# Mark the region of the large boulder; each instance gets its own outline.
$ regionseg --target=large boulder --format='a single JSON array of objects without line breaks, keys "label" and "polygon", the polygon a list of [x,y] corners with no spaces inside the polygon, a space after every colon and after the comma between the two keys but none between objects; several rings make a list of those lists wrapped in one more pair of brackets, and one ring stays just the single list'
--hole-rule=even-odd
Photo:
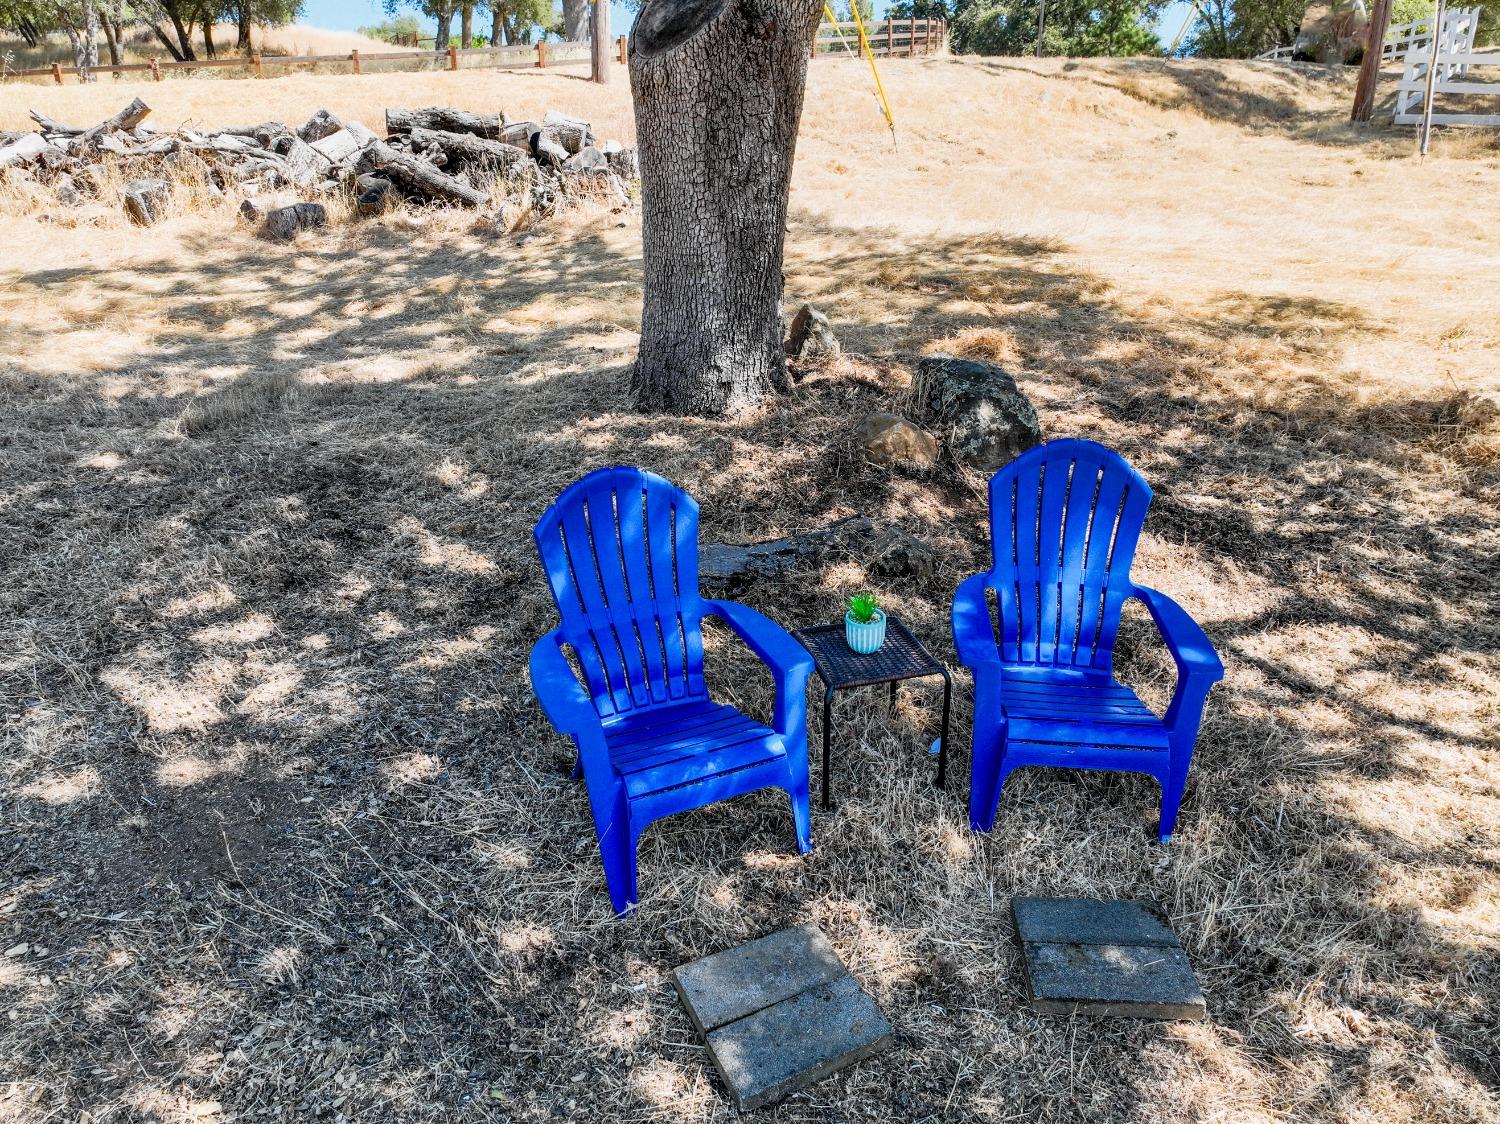
[{"label": "large boulder", "polygon": [[786,354],[791,357],[806,360],[832,359],[841,353],[841,347],[825,314],[809,304],[803,304],[792,321],[785,347]]},{"label": "large boulder", "polygon": [[1042,435],[1037,413],[1010,373],[991,363],[937,355],[920,359],[912,389],[912,408],[945,440],[953,457],[960,463],[982,473],[992,473],[1023,452],[1041,443]]},{"label": "large boulder", "polygon": [[928,467],[936,462],[939,451],[939,443],[932,435],[900,415],[889,413],[876,413],[867,416],[856,426],[855,435],[860,442],[866,457],[873,463],[885,465],[901,464]]},{"label": "large boulder", "polygon": [[171,184],[163,179],[150,178],[132,181],[126,184],[123,190],[125,211],[132,222],[143,227],[153,225],[165,218],[171,194]]}]

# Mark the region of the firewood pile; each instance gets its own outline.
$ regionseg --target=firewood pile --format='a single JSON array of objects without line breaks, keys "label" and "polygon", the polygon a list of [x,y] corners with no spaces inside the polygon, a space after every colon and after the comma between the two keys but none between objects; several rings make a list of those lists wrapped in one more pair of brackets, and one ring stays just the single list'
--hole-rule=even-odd
[{"label": "firewood pile", "polygon": [[144,123],[151,110],[138,98],[115,115],[89,128],[65,125],[34,111],[35,133],[0,133],[0,179],[23,176],[67,206],[102,196],[104,183],[122,182],[122,206],[132,222],[150,226],[165,217],[177,186],[190,180],[215,195],[242,197],[241,214],[278,238],[327,221],[324,202],[343,194],[363,217],[384,212],[395,200],[529,213],[533,219],[545,218],[571,204],[591,201],[617,208],[629,205],[638,167],[635,149],[613,141],[599,144],[589,123],[550,110],[541,122],[508,120],[504,113],[475,113],[444,107],[387,110],[385,139],[355,121],[344,121],[322,109],[298,127],[272,121],[254,126],[157,131]]}]

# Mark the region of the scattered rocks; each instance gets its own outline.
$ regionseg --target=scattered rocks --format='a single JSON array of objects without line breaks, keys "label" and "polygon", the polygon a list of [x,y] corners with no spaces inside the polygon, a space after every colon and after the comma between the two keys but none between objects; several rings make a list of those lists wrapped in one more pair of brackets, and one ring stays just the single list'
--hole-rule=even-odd
[{"label": "scattered rocks", "polygon": [[1041,443],[1042,435],[1037,413],[1010,373],[991,363],[939,355],[921,359],[912,386],[912,407],[919,416],[930,419],[954,458],[960,463],[981,472],[992,473],[1023,452]]},{"label": "scattered rocks", "polygon": [[842,349],[825,314],[809,304],[804,304],[793,319],[785,348],[788,356],[808,360],[828,359],[838,356]]},{"label": "scattered rocks", "polygon": [[936,438],[904,417],[890,413],[876,413],[867,416],[856,427],[855,436],[860,441],[867,459],[877,464],[887,465],[904,464],[927,468],[936,462],[940,447]]},{"label": "scattered rocks", "polygon": [[327,224],[327,209],[319,203],[303,202],[271,210],[266,216],[263,230],[267,237],[279,241],[289,241],[302,231],[317,228]]},{"label": "scattered rocks", "polygon": [[899,528],[888,527],[877,535],[869,547],[868,565],[877,573],[887,577],[904,577],[919,580],[930,578],[935,572],[938,560],[937,553],[929,544]]},{"label": "scattered rocks", "polygon": [[138,179],[126,184],[123,192],[125,210],[131,221],[137,225],[150,226],[164,219],[171,194],[171,185],[165,179]]}]

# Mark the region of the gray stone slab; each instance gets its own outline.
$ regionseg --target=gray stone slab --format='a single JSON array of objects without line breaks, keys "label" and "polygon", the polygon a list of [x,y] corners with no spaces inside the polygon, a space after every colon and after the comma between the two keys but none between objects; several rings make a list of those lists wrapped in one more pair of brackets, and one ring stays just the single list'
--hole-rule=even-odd
[{"label": "gray stone slab", "polygon": [[1023,944],[1033,1008],[1043,1013],[1187,1020],[1207,1018],[1206,1002],[1183,949],[1165,946],[1052,944]]},{"label": "gray stone slab", "polygon": [[1156,907],[1148,903],[1133,901],[1109,901],[1094,899],[1017,897],[1011,903],[1019,940],[1023,943],[1062,943],[1092,945],[1179,946],[1179,942]]},{"label": "gray stone slab", "polygon": [[842,1068],[869,1057],[890,1045],[892,1029],[873,1001],[846,971],[839,979],[809,988],[711,1032],[705,1037],[709,1053],[741,1112],[768,1105]]},{"label": "gray stone slab", "polygon": [[673,973],[673,982],[700,1035],[789,998],[812,987],[829,983],[848,973],[824,935],[814,925],[808,924],[782,931],[677,968]]}]

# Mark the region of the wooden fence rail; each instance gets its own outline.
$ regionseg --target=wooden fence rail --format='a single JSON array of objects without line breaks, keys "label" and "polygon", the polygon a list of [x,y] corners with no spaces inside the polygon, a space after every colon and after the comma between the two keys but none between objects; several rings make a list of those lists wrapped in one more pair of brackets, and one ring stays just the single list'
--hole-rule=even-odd
[{"label": "wooden fence rail", "polygon": [[[415,50],[380,52],[351,51],[347,53],[297,56],[253,55],[177,62],[155,59],[145,62],[91,67],[91,74],[150,73],[154,81],[162,81],[166,72],[235,68],[253,71],[256,77],[262,77],[268,68],[331,64],[348,64],[350,73],[359,74],[363,64],[374,62],[424,61],[449,70],[465,69],[464,60],[495,60],[488,68],[509,69],[555,66],[590,65],[589,44],[585,42],[543,42],[536,44],[478,48],[449,48],[445,51]],[[59,62],[47,67],[3,70],[0,79],[51,77],[56,84],[63,84],[65,72]]]},{"label": "wooden fence rail", "polygon": [[[948,27],[945,21],[930,19],[893,19],[881,21],[868,21],[865,25],[866,37],[872,54],[878,57],[899,57],[938,54],[946,49]],[[854,21],[820,24],[812,46],[811,57],[860,54],[858,25]]]},{"label": "wooden fence rail", "polygon": [[[371,52],[293,56],[253,54],[245,56],[184,61],[164,61],[156,57],[146,62],[91,67],[91,75],[149,73],[153,81],[162,81],[168,72],[240,68],[261,79],[269,68],[346,64],[350,73],[360,74],[364,64],[409,61],[430,63],[439,68],[456,71],[472,66],[494,69],[591,65],[588,42],[539,42],[533,45]],[[878,56],[909,56],[937,54],[946,48],[947,24],[939,20],[906,19],[866,23],[866,32],[872,53]],[[860,53],[856,23],[821,24],[810,53],[813,57]],[[0,70],[0,79],[50,77],[55,84],[62,85],[68,72],[76,73],[83,82],[84,74],[54,61],[49,67]],[[616,40],[619,63],[627,63],[626,37]]]}]

